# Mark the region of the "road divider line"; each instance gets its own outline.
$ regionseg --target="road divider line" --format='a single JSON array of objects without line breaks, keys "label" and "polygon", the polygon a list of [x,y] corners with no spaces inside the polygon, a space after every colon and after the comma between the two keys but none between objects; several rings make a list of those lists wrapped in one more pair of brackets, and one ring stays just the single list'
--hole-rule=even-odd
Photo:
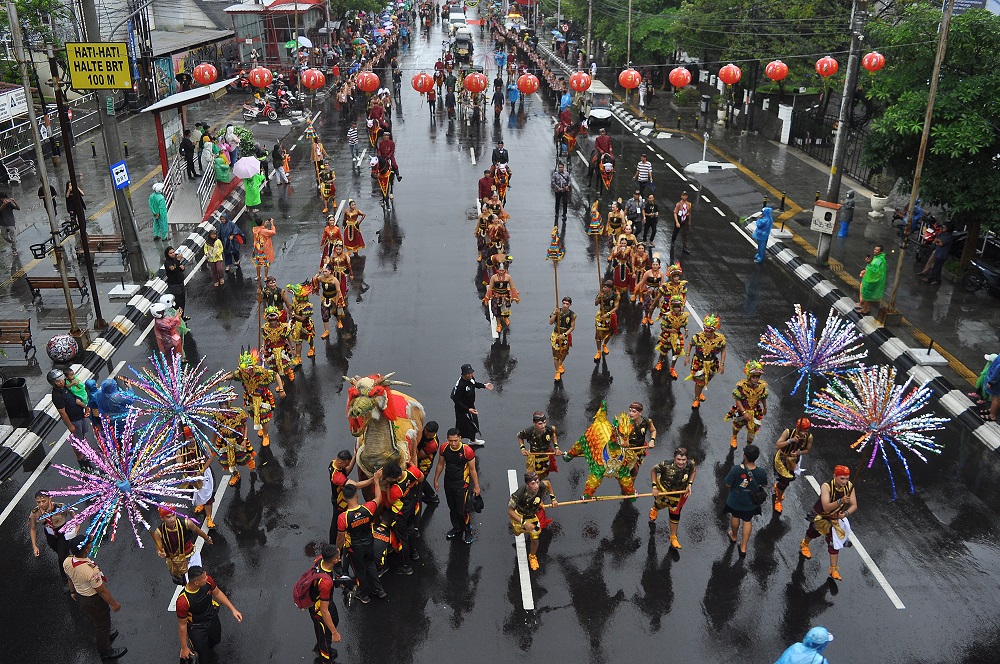
[{"label": "road divider line", "polygon": [[346,199],[341,199],[335,214],[335,223],[338,223],[345,208]]},{"label": "road divider line", "polygon": [[711,202],[709,198],[706,196],[702,195],[700,199],[706,203],[710,203]]},{"label": "road divider line", "polygon": [[688,178],[679,171],[671,164],[667,161],[667,165],[682,181],[687,182]]},{"label": "road divider line", "polygon": [[476,157],[474,148],[470,146],[469,150],[470,152],[471,161],[472,165],[476,165]]},{"label": "road divider line", "polygon": [[356,163],[356,167],[360,169],[362,163],[367,154],[368,150],[368,148],[364,148],[358,158]]},{"label": "road divider line", "polygon": [[[527,547],[523,536],[515,536],[515,544],[523,607],[527,611],[533,611],[535,607],[532,594],[530,576],[530,571],[527,559]],[[515,492],[519,488],[517,476],[517,471],[513,469],[508,469],[508,482],[511,493]]]},{"label": "road divider line", "polygon": [[196,274],[201,267],[206,261],[206,257],[203,253],[202,257],[195,266],[191,273],[186,277],[184,281],[185,287]]},{"label": "road divider line", "polygon": [[665,157],[661,154],[659,152],[655,152],[657,153],[653,153],[662,161],[665,161]]},{"label": "road divider line", "polygon": [[724,217],[727,215],[717,206],[713,206],[713,208],[720,216]]},{"label": "road divider line", "polygon": [[757,248],[757,242],[750,236],[746,233],[744,229],[740,228],[735,222],[730,221],[730,225],[745,239],[754,247]]},{"label": "road divider line", "polygon": [[[874,577],[895,607],[897,609],[905,609],[905,606],[880,569],[868,553],[866,548],[862,544],[858,538],[856,532],[852,529],[850,538],[853,548],[857,550],[859,555]],[[819,483],[812,475],[807,474],[804,476],[819,496],[821,494],[821,489]]]},{"label": "road divider line", "polygon": [[589,167],[589,163],[587,159],[582,153],[578,151],[577,154],[578,156],[584,164],[584,165]]},{"label": "road divider line", "polygon": [[[221,512],[220,508],[222,499],[229,485],[228,483],[232,476],[231,474],[224,474],[220,481],[220,485],[216,491],[213,505],[214,509],[214,513],[217,517]],[[175,612],[176,608],[176,602],[184,586],[176,586],[167,608],[167,612]],[[200,554],[206,541],[199,536],[194,546],[194,554]]]}]

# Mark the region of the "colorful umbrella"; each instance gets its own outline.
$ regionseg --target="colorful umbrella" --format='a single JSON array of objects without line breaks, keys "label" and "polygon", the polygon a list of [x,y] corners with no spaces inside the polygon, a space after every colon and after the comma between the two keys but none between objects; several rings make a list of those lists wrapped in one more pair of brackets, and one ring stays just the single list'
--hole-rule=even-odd
[{"label": "colorful umbrella", "polygon": [[241,179],[247,179],[259,173],[260,173],[260,161],[255,157],[241,157],[232,167],[232,174]]},{"label": "colorful umbrella", "polygon": [[368,43],[366,39],[360,37],[353,39],[351,43],[354,45],[367,45]]}]

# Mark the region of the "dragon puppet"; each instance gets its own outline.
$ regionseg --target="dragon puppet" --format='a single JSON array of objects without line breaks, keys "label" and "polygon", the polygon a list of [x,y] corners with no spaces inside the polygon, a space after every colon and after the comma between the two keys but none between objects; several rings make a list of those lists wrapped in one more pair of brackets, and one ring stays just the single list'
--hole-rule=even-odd
[{"label": "dragon puppet", "polygon": [[635,462],[634,453],[627,449],[629,435],[633,424],[627,413],[623,412],[612,422],[607,419],[607,403],[603,401],[591,425],[564,456],[566,462],[579,455],[586,459],[588,466],[588,474],[582,498],[586,500],[592,498],[605,477],[613,477],[617,479],[623,495],[635,494],[633,477],[631,471]]},{"label": "dragon puppet", "polygon": [[347,416],[351,434],[358,438],[356,458],[359,470],[367,476],[373,475],[376,470],[389,463],[396,462],[403,466],[409,461],[416,458],[415,446],[423,426],[425,412],[423,406],[412,397],[392,389],[391,385],[410,385],[404,382],[389,380],[393,373],[384,375],[378,374],[362,377],[344,378],[351,386],[348,391]]}]

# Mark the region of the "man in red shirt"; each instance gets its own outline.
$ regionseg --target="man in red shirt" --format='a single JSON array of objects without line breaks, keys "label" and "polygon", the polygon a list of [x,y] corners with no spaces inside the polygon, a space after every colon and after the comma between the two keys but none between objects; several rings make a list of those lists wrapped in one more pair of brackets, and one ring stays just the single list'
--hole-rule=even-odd
[{"label": "man in red shirt", "polygon": [[333,516],[330,527],[329,542],[336,542],[338,529],[338,518],[347,508],[347,503],[341,490],[349,481],[349,476],[355,467],[355,460],[350,450],[341,450],[332,462],[329,467],[332,494],[331,498],[333,506]]},{"label": "man in red shirt", "polygon": [[309,609],[318,643],[314,650],[317,654],[314,664],[329,662],[337,658],[338,653],[331,644],[341,642],[341,636],[337,628],[339,621],[338,611],[332,600],[332,594],[335,588],[334,577],[334,568],[340,558],[339,551],[334,544],[325,544],[322,549],[322,556],[314,561],[316,570],[321,574],[313,583],[310,589],[310,598],[315,603]]},{"label": "man in red shirt", "polygon": [[188,580],[176,602],[176,613],[178,621],[178,632],[181,645],[180,652],[180,659],[188,659],[193,651],[198,654],[198,664],[217,664],[220,659],[213,649],[221,640],[221,625],[218,615],[219,605],[226,606],[238,622],[242,622],[243,616],[235,607],[223,591],[217,587],[213,580],[201,566],[193,566],[188,569]]},{"label": "man in red shirt", "polygon": [[491,197],[491,193],[494,186],[494,181],[489,168],[484,171],[484,176],[478,180],[478,196],[481,203],[485,203],[485,201]]},{"label": "man in red shirt", "polygon": [[452,528],[446,535],[446,539],[450,540],[462,534],[464,543],[471,545],[474,540],[472,531],[468,500],[470,485],[475,495],[481,495],[475,454],[471,446],[463,444],[459,429],[453,428],[447,431],[447,445],[440,451],[438,464],[435,471],[434,488],[439,491],[441,474],[444,473],[445,496],[449,507]]},{"label": "man in red shirt", "polygon": [[599,157],[603,154],[608,154],[613,156],[613,149],[610,137],[607,134],[605,129],[601,128],[598,136],[595,140],[595,148]]},{"label": "man in red shirt", "polygon": [[384,159],[388,161],[391,165],[393,173],[396,175],[397,181],[401,181],[401,177],[399,173],[398,165],[395,159],[395,145],[390,132],[386,130],[378,145],[377,150],[377,154]]},{"label": "man in red shirt", "polygon": [[414,571],[408,562],[419,559],[419,554],[412,546],[413,523],[419,501],[424,475],[417,466],[409,464],[404,472],[397,463],[391,463],[384,467],[385,477],[391,484],[386,496],[385,503],[389,510],[389,525],[396,536],[403,563],[396,569],[395,574],[412,575]]},{"label": "man in red shirt", "polygon": [[375,557],[373,531],[374,515],[382,499],[381,484],[383,472],[380,468],[373,476],[374,500],[360,505],[358,499],[358,487],[349,483],[340,490],[347,502],[347,509],[338,517],[338,527],[337,548],[342,549],[345,545],[349,545],[349,558],[359,585],[356,598],[363,603],[368,604],[372,591],[380,600],[387,596],[380,582]]}]

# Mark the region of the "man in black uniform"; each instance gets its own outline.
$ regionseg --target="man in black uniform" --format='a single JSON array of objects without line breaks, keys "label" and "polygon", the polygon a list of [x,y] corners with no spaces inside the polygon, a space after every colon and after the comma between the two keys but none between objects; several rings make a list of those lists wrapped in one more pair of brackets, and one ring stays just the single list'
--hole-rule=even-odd
[{"label": "man in black uniform", "polygon": [[192,652],[198,653],[198,664],[218,664],[219,658],[214,649],[221,641],[221,625],[218,615],[220,604],[229,609],[238,622],[242,622],[242,615],[202,567],[193,566],[188,569],[188,580],[176,602],[176,614],[178,622],[178,632],[181,644],[180,659],[190,658]]},{"label": "man in black uniform", "polygon": [[549,481],[540,479],[537,473],[529,471],[524,474],[525,485],[512,493],[508,505],[508,514],[515,536],[527,534],[530,541],[528,559],[529,567],[533,570],[537,570],[539,566],[537,554],[539,543],[540,532],[544,526],[540,521],[539,512],[543,511],[542,495],[546,493],[550,496],[552,505],[557,507],[558,503]]},{"label": "man in black uniform", "polygon": [[337,539],[339,515],[347,510],[347,502],[343,495],[342,489],[348,484],[350,475],[355,465],[355,459],[349,450],[341,450],[329,466],[329,471],[332,493],[333,515],[331,523],[328,542],[333,543]]},{"label": "man in black uniform", "polygon": [[341,491],[347,502],[347,510],[339,515],[337,545],[338,549],[342,549],[345,544],[349,545],[349,558],[359,585],[356,598],[363,603],[368,604],[372,591],[380,599],[386,598],[386,594],[380,582],[375,556],[373,531],[374,515],[382,498],[381,486],[382,470],[378,469],[373,477],[374,499],[360,506],[357,498],[358,490],[355,485],[347,484]]},{"label": "man in black uniform", "polygon": [[318,574],[308,590],[313,604],[309,609],[317,641],[314,651],[317,655],[313,664],[321,664],[337,659],[338,651],[332,647],[332,643],[341,641],[341,636],[337,628],[339,621],[339,615],[332,597],[335,586],[336,566],[340,558],[339,551],[334,544],[325,544],[321,549],[322,557],[314,560],[314,570]]},{"label": "man in black uniform", "polygon": [[456,383],[451,393],[451,398],[454,403],[456,418],[456,429],[462,439],[468,439],[473,446],[480,446],[485,445],[485,441],[478,437],[480,430],[478,416],[478,412],[475,407],[475,390],[484,388],[488,390],[493,390],[493,383],[479,383],[473,378],[474,370],[471,364],[464,364],[461,368],[461,377]]},{"label": "man in black uniform", "polygon": [[429,505],[438,505],[440,500],[433,488],[430,477],[436,455],[440,447],[437,437],[439,426],[436,421],[427,421],[424,426],[416,446],[419,470],[425,475],[421,487],[421,501]]},{"label": "man in black uniform", "polygon": [[195,145],[191,138],[191,129],[186,129],[183,133],[183,138],[179,146],[179,153],[184,158],[186,167],[186,172],[188,179],[195,179],[198,175],[196,170],[194,161],[195,153]]},{"label": "man in black uniform", "polygon": [[492,152],[492,164],[509,164],[509,156],[508,152],[504,147],[503,141],[499,141],[496,148]]},{"label": "man in black uniform", "polygon": [[[640,467],[647,454],[646,448],[654,448],[657,433],[652,421],[642,415],[643,405],[638,402],[632,402],[628,408],[628,414],[632,422],[632,428],[628,440],[628,447],[633,449],[626,451],[626,458],[630,464],[632,477],[636,477]],[[648,444],[646,438],[649,434]]]},{"label": "man in black uniform", "polygon": [[434,486],[435,490],[440,490],[440,475],[445,472],[445,495],[449,508],[452,528],[445,537],[451,540],[464,532],[463,541],[467,544],[473,544],[470,514],[468,502],[469,484],[471,479],[474,495],[481,495],[475,453],[471,446],[463,444],[459,431],[454,428],[447,431],[447,445],[440,451],[439,460],[435,471]]},{"label": "man in black uniform", "polygon": [[390,509],[383,511],[383,521],[391,530],[395,534],[402,560],[401,564],[395,570],[395,574],[412,575],[414,571],[410,565],[410,560],[419,560],[419,554],[413,546],[413,527],[420,495],[420,489],[424,476],[415,465],[409,464],[405,470],[400,467],[398,463],[389,463],[384,468],[384,475],[389,484],[385,503]]}]

